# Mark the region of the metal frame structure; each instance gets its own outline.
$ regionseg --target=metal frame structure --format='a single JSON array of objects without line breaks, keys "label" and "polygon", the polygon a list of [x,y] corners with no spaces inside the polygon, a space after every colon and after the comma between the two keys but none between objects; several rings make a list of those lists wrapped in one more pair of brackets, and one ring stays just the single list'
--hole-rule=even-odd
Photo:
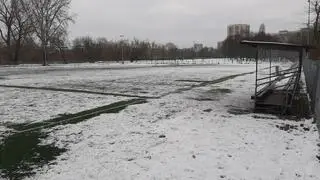
[{"label": "metal frame structure", "polygon": [[[249,45],[256,48],[256,72],[255,89],[255,93],[252,97],[255,102],[255,111],[260,111],[269,112],[273,108],[272,113],[286,114],[292,106],[295,97],[299,95],[299,86],[301,78],[302,68],[302,63],[305,51],[306,52],[313,47],[294,44],[286,43],[271,42],[255,41],[242,41],[241,44]],[[298,63],[294,64],[291,68],[279,71],[272,73],[272,60],[273,59],[269,58],[269,72],[268,77],[258,78],[259,69],[258,71],[259,57],[260,50],[275,50],[297,52],[299,55],[298,59]],[[278,85],[276,83],[284,79],[289,79],[285,85]],[[278,89],[282,87],[281,91],[277,91],[274,89]],[[279,104],[279,102],[279,96],[281,100]]]}]

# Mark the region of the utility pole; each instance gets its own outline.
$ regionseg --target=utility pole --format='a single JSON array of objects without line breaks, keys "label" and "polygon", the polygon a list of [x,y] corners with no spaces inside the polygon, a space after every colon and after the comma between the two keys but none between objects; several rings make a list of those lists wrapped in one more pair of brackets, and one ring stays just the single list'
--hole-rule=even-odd
[{"label": "utility pole", "polygon": [[312,44],[311,43],[311,28],[310,30],[311,26],[310,28],[311,18],[311,0],[308,0],[308,25],[307,23],[308,29],[308,38],[307,42],[308,40],[308,45]]},{"label": "utility pole", "polygon": [[124,35],[120,35],[121,41],[121,52],[122,62],[124,65],[124,39],[123,41]]}]

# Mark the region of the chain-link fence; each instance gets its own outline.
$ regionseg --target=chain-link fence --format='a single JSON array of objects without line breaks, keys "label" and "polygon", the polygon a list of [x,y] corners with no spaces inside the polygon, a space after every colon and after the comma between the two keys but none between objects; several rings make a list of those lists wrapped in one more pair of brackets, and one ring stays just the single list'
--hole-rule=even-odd
[{"label": "chain-link fence", "polygon": [[[314,114],[315,119],[317,123],[318,128],[320,131],[320,61],[311,60],[309,59],[305,59],[303,63],[303,67],[305,75],[307,88],[311,101],[311,107]],[[319,130],[319,134],[320,136],[320,132]]]}]

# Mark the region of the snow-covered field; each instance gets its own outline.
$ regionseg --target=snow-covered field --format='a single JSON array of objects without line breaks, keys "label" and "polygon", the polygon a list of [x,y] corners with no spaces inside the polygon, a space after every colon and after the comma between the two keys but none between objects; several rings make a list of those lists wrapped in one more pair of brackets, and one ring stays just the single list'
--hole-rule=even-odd
[{"label": "snow-covered field", "polygon": [[37,122],[56,117],[60,114],[69,113],[74,113],[85,110],[94,108],[103,105],[111,104],[120,100],[124,100],[126,98],[120,97],[86,94],[81,94],[61,92],[53,92],[41,90],[16,89],[0,88],[0,97],[2,100],[0,103],[1,108],[0,113],[1,123],[32,123]]},{"label": "snow-covered field", "polygon": [[[242,74],[255,71],[255,64],[236,64],[220,61],[217,65],[157,66],[147,64],[119,65],[92,64],[78,65],[56,65],[37,69],[33,66],[4,67],[0,68],[0,85],[62,88],[63,89],[78,89],[94,92],[114,93],[156,97],[147,99],[147,103],[129,106],[119,113],[103,114],[75,124],[60,125],[53,128],[42,130],[50,135],[42,140],[42,144],[52,144],[68,150],[51,163],[36,170],[36,174],[28,179],[172,179],[248,179],[288,179],[315,180],[320,178],[320,164],[316,157],[318,150],[317,144],[318,134],[311,120],[296,122],[281,120],[273,116],[250,113],[253,106],[250,96],[254,93],[254,74]],[[0,87],[1,106],[0,113],[0,132],[5,139],[6,123],[33,123],[47,120],[62,114],[69,114],[110,104],[116,102],[131,99],[124,96],[99,95],[87,93],[62,92],[39,89],[23,89]]]},{"label": "snow-covered field", "polygon": [[[1,82],[6,85],[17,85],[37,87],[46,87],[87,90],[98,92],[107,92],[146,96],[154,96],[156,97],[174,91],[178,88],[187,87],[195,83],[181,82],[176,80],[200,80],[204,81],[209,80],[213,80],[230,74],[230,67],[235,66],[232,73],[235,74],[245,72],[246,68],[253,66],[251,65],[241,65],[242,69],[237,65],[216,65],[188,66],[188,68],[170,66],[172,67],[163,67],[151,68],[147,65],[148,68],[133,68],[127,69],[121,68],[109,69],[110,65],[105,66],[101,65],[100,69],[92,68],[92,66],[86,70],[81,69],[77,71],[73,70],[64,70],[61,68],[54,67],[54,71],[50,69],[38,70],[37,75],[23,68],[23,74],[12,74],[12,69],[8,75]],[[93,67],[97,66],[93,63]],[[249,71],[253,69],[252,68],[247,70]],[[6,72],[1,73],[6,75]],[[18,71],[15,68],[14,71]],[[132,67],[133,65],[127,66]],[[104,67],[108,69],[103,69]]]}]

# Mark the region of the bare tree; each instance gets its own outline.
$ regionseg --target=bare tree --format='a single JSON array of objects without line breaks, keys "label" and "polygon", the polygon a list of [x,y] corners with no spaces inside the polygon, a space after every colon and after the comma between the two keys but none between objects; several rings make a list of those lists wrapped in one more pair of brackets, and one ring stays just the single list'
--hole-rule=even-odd
[{"label": "bare tree", "polygon": [[313,6],[312,10],[314,17],[314,38],[316,42],[315,43],[319,44],[320,42],[319,28],[320,24],[319,26],[320,20],[320,0],[314,0],[312,3],[312,8]]},{"label": "bare tree", "polygon": [[33,30],[32,26],[31,25],[31,21],[29,20],[27,15],[23,9],[23,3],[22,5],[21,1],[13,0],[17,2],[15,2],[15,9],[13,13],[14,13],[15,21],[13,25],[12,32],[12,37],[14,41],[15,46],[15,50],[13,60],[16,64],[18,63],[21,47],[21,46],[23,43],[23,42],[27,36],[32,34]]},{"label": "bare tree", "polygon": [[0,0],[0,23],[1,21],[0,31],[1,39],[3,40],[6,47],[6,53],[7,57],[10,62],[12,61],[12,49],[11,51],[12,45],[12,30],[15,19],[14,16],[14,10],[13,5],[14,1],[10,0]]},{"label": "bare tree", "polygon": [[66,33],[65,29],[60,29],[62,30],[58,30],[54,37],[51,38],[50,43],[51,47],[57,50],[61,56],[61,59],[62,57],[64,63],[67,64],[68,62],[66,58],[66,52],[65,52],[67,48],[67,31]]},{"label": "bare tree", "polygon": [[73,18],[69,12],[70,8],[71,0],[28,0],[28,4],[24,4],[24,10],[28,13],[28,17],[31,21],[34,32],[41,44],[43,56],[43,65],[47,65],[47,46],[58,36],[61,31],[66,31],[70,22],[73,22]]},{"label": "bare tree", "polygon": [[25,37],[31,30],[29,26],[30,22],[24,13],[21,2],[18,0],[0,0],[0,32],[1,38],[3,41],[6,47],[6,51],[7,59],[12,63],[17,64],[19,59],[19,55],[21,47],[22,42]]}]

